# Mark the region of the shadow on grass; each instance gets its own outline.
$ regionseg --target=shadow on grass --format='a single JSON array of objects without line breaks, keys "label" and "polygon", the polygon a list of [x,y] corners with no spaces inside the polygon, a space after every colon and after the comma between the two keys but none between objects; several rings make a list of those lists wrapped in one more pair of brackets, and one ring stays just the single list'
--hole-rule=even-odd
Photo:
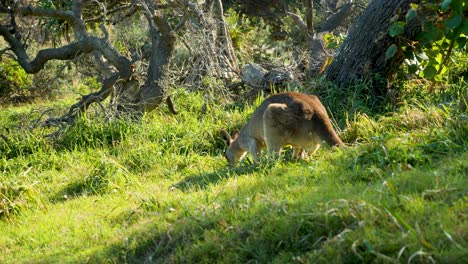
[{"label": "shadow on grass", "polygon": [[51,202],[56,203],[64,202],[68,200],[76,198],[82,196],[99,194],[101,186],[95,186],[91,185],[87,182],[82,180],[77,180],[79,181],[72,182],[70,183],[61,190],[56,193],[51,199]]},{"label": "shadow on grass", "polygon": [[258,163],[254,163],[250,157],[247,157],[238,167],[231,167],[227,166],[212,172],[197,174],[193,174],[185,178],[172,186],[183,191],[198,190],[206,189],[209,185],[216,184],[222,181],[230,178],[244,175],[257,173],[268,174],[273,168],[279,164],[287,165],[292,163],[307,164],[309,161],[293,159],[292,154],[292,148],[287,148],[278,160],[270,159],[264,154]]},{"label": "shadow on grass", "polygon": [[[129,234],[93,248],[73,258],[76,263],[79,257],[81,262],[98,263],[250,263],[290,263],[297,257],[304,258],[304,263],[342,263],[344,259],[349,263],[376,263],[411,259],[411,255],[421,247],[418,236],[403,236],[400,224],[395,224],[395,213],[401,214],[398,219],[416,217],[413,221],[422,223],[422,228],[428,228],[446,211],[452,208],[453,204],[462,202],[466,194],[459,191],[465,186],[462,176],[466,174],[465,157],[455,159],[458,153],[453,154],[436,165],[447,165],[439,170],[440,175],[448,175],[438,179],[432,176],[434,170],[423,168],[405,172],[391,180],[398,195],[417,195],[422,194],[429,204],[426,208],[439,208],[434,215],[422,214],[400,210],[402,202],[389,192],[385,195],[381,191],[381,178],[370,181],[377,188],[375,192],[362,193],[362,185],[345,184],[343,188],[338,188],[333,181],[323,185],[326,196],[314,191],[302,193],[299,197],[286,201],[265,199],[264,196],[251,196],[255,191],[248,191],[240,197],[236,192],[216,200],[219,207],[214,207],[210,210],[201,210],[181,207],[171,212],[159,211],[155,208],[141,214],[147,219],[131,226],[132,230]],[[264,170],[263,166],[243,166],[236,168],[223,168],[216,172],[190,176],[177,184],[186,190],[219,182],[228,177]],[[436,249],[434,256],[437,262],[446,263],[455,263],[467,254],[455,244],[448,244],[441,256]],[[436,232],[431,242],[440,243],[447,240],[443,232]],[[441,180],[440,185],[445,186],[451,182],[452,189],[433,190],[435,183]],[[57,255],[41,257],[38,262],[47,263],[56,261]],[[452,224],[452,218],[446,218],[444,224]],[[325,177],[331,177],[337,173],[329,171]],[[384,259],[378,258],[385,255],[375,252],[382,252],[389,257]],[[354,157],[345,156],[345,161],[350,161]],[[347,174],[339,177],[349,180]],[[373,235],[378,232],[380,239]]]},{"label": "shadow on grass", "polygon": [[[411,216],[415,213],[398,211],[402,204],[390,194],[382,199],[380,191],[361,195],[361,187],[349,185],[344,189],[335,189],[334,184],[328,184],[326,190],[331,191],[325,195],[317,197],[315,192],[305,193],[296,199],[288,202],[261,200],[254,206],[244,203],[234,195],[217,200],[220,206],[210,211],[202,211],[182,209],[167,215],[172,224],[165,226],[158,222],[148,223],[140,227],[124,240],[115,242],[104,249],[97,249],[90,257],[91,263],[106,260],[110,262],[145,263],[289,263],[297,256],[303,258],[303,263],[342,263],[345,258],[347,263],[369,263],[394,262],[411,259],[412,253],[420,248],[417,237],[408,235],[395,240],[395,235],[401,232],[401,225],[395,225],[395,213],[404,214],[402,220]],[[428,188],[432,188],[437,180],[429,176],[434,172],[424,170],[408,172],[392,180],[399,194],[414,193],[414,190],[422,194],[426,193]],[[453,186],[454,190],[447,190],[454,195],[430,192],[431,196],[427,197],[429,208],[444,206],[441,212],[452,207],[453,202],[461,202],[464,198],[458,195],[464,182],[460,179]],[[437,262],[446,263],[455,263],[467,253],[455,244],[447,245],[446,252],[433,254]],[[443,174],[455,176],[460,175],[467,169],[460,158],[457,162],[440,162],[448,165]],[[428,228],[435,219],[439,219],[440,215],[434,214],[422,228]],[[445,236],[438,231],[432,241],[446,241]],[[421,221],[429,216],[417,216],[415,221]],[[241,167],[238,172],[256,169]],[[374,180],[375,186],[381,186],[380,180]],[[380,238],[375,238],[373,234],[378,231]],[[221,179],[214,174],[215,181]],[[453,221],[450,217],[443,221]],[[387,256],[381,259],[386,255],[375,252],[384,252]],[[372,234],[368,234],[366,230],[371,230]],[[404,253],[401,248],[408,248]]]},{"label": "shadow on grass", "polygon": [[267,170],[273,167],[269,164],[264,166],[251,163],[236,167],[227,167],[211,172],[190,175],[178,182],[172,186],[183,191],[198,190],[205,189],[212,184],[216,184],[226,179],[239,176]]},{"label": "shadow on grass", "polygon": [[93,173],[81,179],[71,182],[58,192],[51,198],[51,202],[55,203],[59,202],[63,202],[67,200],[82,196],[93,195],[100,195],[109,192],[113,188],[117,187],[117,182],[114,175],[110,175],[102,173],[102,171],[98,170]]},{"label": "shadow on grass", "polygon": [[[290,260],[292,256],[313,250],[321,251],[327,240],[332,239],[347,230],[356,228],[358,224],[357,219],[348,214],[342,216],[322,214],[296,215],[280,214],[270,206],[265,206],[252,211],[242,216],[242,221],[232,225],[222,221],[223,217],[218,215],[205,216],[195,215],[179,217],[175,224],[168,229],[161,229],[157,223],[149,223],[144,226],[122,241],[116,242],[103,250],[97,250],[89,256],[88,261],[98,263],[104,259],[109,262],[126,263],[245,263],[253,262],[266,263],[285,256]],[[217,231],[224,222],[229,228],[222,232]],[[345,252],[356,263],[357,257]],[[319,253],[312,258],[320,257]]]}]

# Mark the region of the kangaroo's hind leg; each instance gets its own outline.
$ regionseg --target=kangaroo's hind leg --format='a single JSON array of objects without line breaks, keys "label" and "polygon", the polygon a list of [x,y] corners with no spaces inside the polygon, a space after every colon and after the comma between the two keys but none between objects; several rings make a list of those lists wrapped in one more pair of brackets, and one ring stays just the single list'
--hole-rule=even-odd
[{"label": "kangaroo's hind leg", "polygon": [[284,125],[283,119],[287,119],[287,113],[288,109],[285,104],[270,104],[265,111],[263,116],[263,120],[264,136],[268,151],[270,156],[278,158],[279,154],[286,143],[288,136],[288,132]]},{"label": "kangaroo's hind leg", "polygon": [[283,145],[277,141],[276,141],[274,137],[266,137],[266,143],[269,155],[269,157],[273,158],[274,159],[278,159],[280,154],[282,150],[282,147]]}]

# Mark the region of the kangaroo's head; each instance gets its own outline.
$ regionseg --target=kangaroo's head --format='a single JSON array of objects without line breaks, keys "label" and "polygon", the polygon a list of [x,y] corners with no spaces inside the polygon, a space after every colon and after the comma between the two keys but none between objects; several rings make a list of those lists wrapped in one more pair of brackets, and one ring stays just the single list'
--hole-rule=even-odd
[{"label": "kangaroo's head", "polygon": [[233,135],[231,136],[227,131],[223,130],[221,130],[222,138],[226,141],[228,146],[226,151],[225,154],[226,159],[227,159],[230,166],[234,166],[238,164],[240,162],[247,152],[247,151],[241,148],[238,141],[239,135],[239,131],[235,131]]}]

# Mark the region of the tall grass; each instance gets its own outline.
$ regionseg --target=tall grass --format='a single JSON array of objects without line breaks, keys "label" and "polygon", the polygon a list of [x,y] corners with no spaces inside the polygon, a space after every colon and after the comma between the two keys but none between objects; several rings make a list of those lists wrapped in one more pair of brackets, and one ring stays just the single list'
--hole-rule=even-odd
[{"label": "tall grass", "polygon": [[342,102],[333,95],[321,94],[322,101],[329,110],[347,146],[341,149],[321,148],[315,156],[303,161],[282,160],[278,162],[263,160],[259,165],[246,161],[236,168],[229,168],[222,154],[225,147],[218,130],[240,128],[261,100],[252,105],[226,104],[215,98],[210,103],[205,114],[201,111],[204,101],[202,95],[179,90],[174,95],[181,114],[173,117],[161,109],[145,116],[141,122],[84,118],[57,140],[45,140],[38,131],[26,132],[17,129],[19,120],[12,117],[25,110],[18,108],[9,108],[0,115],[2,126],[10,128],[4,139],[0,139],[0,167],[2,171],[0,190],[0,263],[34,262],[70,262],[241,263],[256,262],[295,263],[397,263],[401,262],[420,263],[433,262],[458,263],[467,257],[468,240],[466,210],[468,168],[466,107],[461,107],[466,89],[466,83],[460,82],[434,96],[430,94],[404,95],[398,108],[375,108],[368,102],[374,98],[361,98],[360,87],[349,91],[357,97]]}]

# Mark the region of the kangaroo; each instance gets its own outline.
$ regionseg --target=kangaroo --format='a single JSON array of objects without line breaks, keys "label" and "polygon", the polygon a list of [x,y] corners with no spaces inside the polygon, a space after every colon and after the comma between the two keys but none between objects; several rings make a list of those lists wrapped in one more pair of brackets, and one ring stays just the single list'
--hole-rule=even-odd
[{"label": "kangaroo", "polygon": [[231,167],[237,165],[245,156],[249,152],[256,163],[260,155],[260,151],[266,146],[271,154],[276,154],[280,152],[284,146],[289,145],[293,147],[293,154],[294,158],[305,158],[305,153],[314,154],[321,145],[323,141],[332,146],[343,146],[343,143],[334,130],[325,108],[317,97],[318,96],[295,92],[286,92],[273,95],[267,98],[256,110],[245,126],[231,137],[227,131],[221,130],[222,134],[228,142],[228,147],[225,154]]}]

